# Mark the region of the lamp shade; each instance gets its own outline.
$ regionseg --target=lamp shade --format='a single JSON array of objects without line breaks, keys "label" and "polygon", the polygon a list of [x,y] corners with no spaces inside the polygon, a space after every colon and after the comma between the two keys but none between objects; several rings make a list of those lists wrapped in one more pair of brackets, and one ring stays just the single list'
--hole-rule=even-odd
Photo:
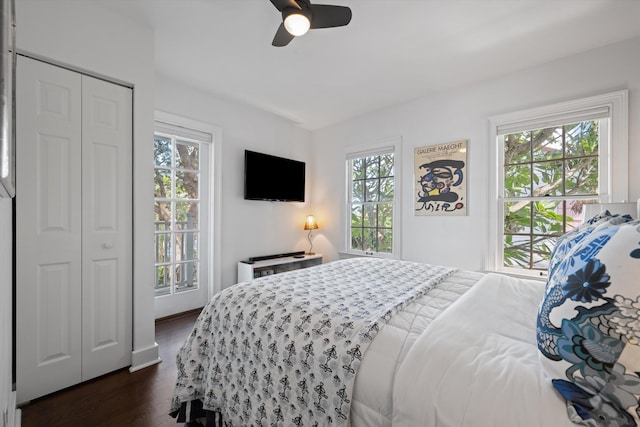
[{"label": "lamp shade", "polygon": [[308,215],[305,222],[304,229],[305,230],[310,230],[317,229],[319,228],[314,216],[312,215]]}]

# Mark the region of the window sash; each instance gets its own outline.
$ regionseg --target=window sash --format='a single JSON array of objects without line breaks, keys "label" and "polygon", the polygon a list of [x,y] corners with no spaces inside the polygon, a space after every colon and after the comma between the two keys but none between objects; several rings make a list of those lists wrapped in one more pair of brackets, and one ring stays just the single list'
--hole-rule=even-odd
[{"label": "window sash", "polygon": [[[197,198],[188,198],[178,197],[176,187],[178,179],[177,174],[184,171],[201,173],[202,155],[202,145],[207,142],[193,139],[186,141],[199,147],[199,154],[198,169],[184,169],[176,166],[177,152],[176,145],[188,138],[184,135],[179,135],[167,133],[167,127],[158,126],[153,138],[160,136],[171,141],[171,161],[169,166],[155,166],[153,170],[169,170],[170,182],[170,197],[154,197],[154,204],[159,202],[168,204],[170,208],[169,228],[160,230],[156,227],[154,240],[155,252],[154,258],[155,279],[154,288],[156,296],[172,295],[183,291],[200,289],[199,269],[201,249],[200,245],[201,203],[200,190]],[[198,207],[197,227],[177,227],[176,224],[181,223],[177,218],[176,207],[180,203],[195,203]],[[161,260],[157,258],[159,254],[158,240],[162,236],[166,236],[162,239],[164,245],[163,256]],[[164,272],[161,287],[158,272],[162,267]],[[189,241],[193,244],[191,248],[183,246]],[[179,240],[182,244],[179,254],[177,251]],[[182,277],[178,281],[178,275],[186,274],[190,277]]]},{"label": "window sash", "polygon": [[[540,260],[536,255],[537,251],[542,252],[547,245],[549,239],[553,239],[566,231],[566,203],[563,203],[563,220],[561,233],[536,233],[531,223],[529,233],[505,233],[505,206],[509,203],[524,203],[532,206],[532,202],[558,202],[592,200],[597,200],[606,190],[607,179],[601,175],[600,164],[605,163],[600,155],[602,148],[609,145],[607,134],[601,132],[602,127],[607,128],[608,119],[599,120],[598,145],[598,156],[592,155],[586,157],[598,158],[598,188],[596,194],[580,194],[541,196],[533,196],[533,188],[530,188],[531,195],[509,197],[505,195],[506,191],[504,172],[505,167],[504,160],[504,135],[498,135],[501,141],[502,173],[499,192],[501,201],[499,221],[499,239],[501,246],[497,255],[499,270],[507,272],[516,272],[520,274],[544,276],[546,272],[544,259]],[[505,252],[507,248],[506,242],[509,238],[513,241],[519,241],[526,246],[528,241],[528,268],[523,266],[518,267],[505,265]],[[569,122],[563,123],[556,120],[552,128],[560,128],[566,125],[577,123],[574,116],[566,119]],[[533,165],[546,162],[547,160],[535,160],[531,158],[526,162],[521,164],[533,167]],[[572,159],[566,157],[565,147],[563,145],[562,156],[551,160],[562,162]],[[518,129],[511,133],[518,133],[530,131],[532,129]],[[564,186],[568,179],[563,176]],[[529,184],[533,186],[533,176]],[[536,240],[539,246],[533,247]],[[534,212],[529,212],[533,219]],[[595,119],[583,120],[590,121]]]},{"label": "window sash", "polygon": [[[399,228],[398,224],[399,218],[399,188],[398,186],[400,173],[399,160],[397,154],[398,150],[395,145],[355,151],[346,154],[348,183],[347,190],[346,228],[345,245],[346,252],[352,254],[385,257],[399,257],[399,246],[398,242],[399,236]],[[361,158],[385,156],[386,155],[393,155],[393,178],[394,182],[393,191],[393,198],[390,200],[377,200],[373,201],[357,200],[353,200],[354,181],[365,181],[353,178],[353,161]],[[367,226],[353,227],[351,216],[353,207],[357,205],[364,206],[381,205],[392,205],[392,228],[379,226],[376,219],[376,227],[371,227]],[[374,228],[380,231],[390,231],[392,241],[391,248],[391,252],[382,252],[353,248],[352,245],[352,234],[354,229],[366,229]],[[385,176],[375,176],[377,180],[389,178]]]},{"label": "window sash", "polygon": [[489,247],[487,252],[486,265],[487,270],[530,276],[539,276],[542,272],[503,267],[504,235],[504,203],[513,200],[551,200],[551,197],[504,198],[504,135],[514,133],[596,119],[600,119],[599,175],[599,195],[589,196],[585,195],[557,196],[552,199],[580,200],[593,199],[602,203],[626,200],[628,184],[627,170],[628,120],[628,91],[619,91],[611,93],[547,106],[503,115],[490,119],[490,139],[495,155],[491,159],[490,170],[494,170],[495,174],[491,175],[490,198],[495,201],[489,205]]}]

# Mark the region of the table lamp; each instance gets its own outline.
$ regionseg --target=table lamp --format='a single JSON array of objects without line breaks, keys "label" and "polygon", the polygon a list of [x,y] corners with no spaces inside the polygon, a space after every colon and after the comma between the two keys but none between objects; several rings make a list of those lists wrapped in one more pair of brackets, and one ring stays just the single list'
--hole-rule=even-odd
[{"label": "table lamp", "polygon": [[304,229],[309,231],[308,235],[308,239],[310,244],[310,248],[308,252],[307,251],[307,255],[311,255],[315,254],[312,251],[313,246],[312,242],[311,237],[312,230],[317,229],[319,228],[314,216],[312,215],[308,215],[305,222]]}]

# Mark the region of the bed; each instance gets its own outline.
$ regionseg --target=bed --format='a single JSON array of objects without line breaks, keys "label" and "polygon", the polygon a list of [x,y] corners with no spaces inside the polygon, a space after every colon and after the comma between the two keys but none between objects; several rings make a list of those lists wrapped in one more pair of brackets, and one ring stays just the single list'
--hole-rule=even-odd
[{"label": "bed", "polygon": [[[637,279],[640,275],[640,224],[626,220],[622,223],[605,215],[559,241],[550,266],[549,280],[545,282],[397,260],[369,258],[347,259],[236,284],[215,296],[202,312],[177,357],[178,376],[170,413],[179,421],[228,426],[456,426],[569,426],[578,424],[598,426],[637,426],[640,391],[640,354],[637,350],[640,336],[640,303]],[[563,291],[577,274],[585,285],[574,295]],[[585,298],[590,282],[581,272],[591,274],[597,293]]]}]

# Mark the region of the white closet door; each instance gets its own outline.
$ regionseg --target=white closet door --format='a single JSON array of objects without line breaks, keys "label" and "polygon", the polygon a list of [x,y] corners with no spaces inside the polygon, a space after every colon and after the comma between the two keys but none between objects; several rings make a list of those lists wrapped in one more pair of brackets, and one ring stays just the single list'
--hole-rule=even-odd
[{"label": "white closet door", "polygon": [[20,57],[17,70],[17,89],[19,97],[16,103],[17,113],[16,221],[17,335],[17,361],[18,401],[23,402],[77,383],[81,381],[81,306],[81,142],[81,75],[46,64]]},{"label": "white closet door", "polygon": [[129,365],[131,361],[132,331],[132,94],[130,89],[20,56],[17,75],[16,228],[17,326],[17,384],[18,402],[24,402]]},{"label": "white closet door", "polygon": [[86,76],[82,76],[82,102],[83,108],[82,131],[82,216],[83,230],[82,293],[83,356],[82,379],[87,380],[131,364],[132,334],[132,122],[132,93],[131,89]]}]

